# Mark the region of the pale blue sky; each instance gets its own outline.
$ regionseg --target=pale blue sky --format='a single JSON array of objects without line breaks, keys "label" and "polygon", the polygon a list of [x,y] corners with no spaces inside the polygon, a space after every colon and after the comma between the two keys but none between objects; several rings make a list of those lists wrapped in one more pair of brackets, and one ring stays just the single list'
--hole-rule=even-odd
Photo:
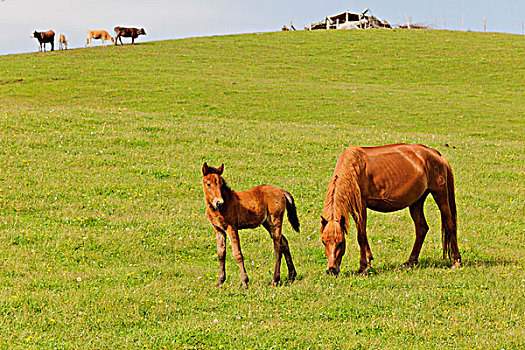
[{"label": "pale blue sky", "polygon": [[[461,30],[462,16],[464,16],[464,30],[483,31],[483,16],[486,16],[487,31],[522,34],[522,22],[525,18],[525,0],[445,0],[437,1],[403,0],[394,1],[388,0],[349,1],[345,0],[266,0],[262,1],[238,0],[102,0],[79,1],[71,0],[0,0],[0,54],[38,51],[38,41],[29,37],[32,31],[53,29],[57,34],[63,32],[68,39],[70,48],[84,47],[87,29],[105,29],[112,35],[114,25],[144,27],[147,33],[147,37],[140,37],[139,42],[143,41],[239,33],[276,31],[293,21],[295,28],[302,28],[310,22],[316,22],[327,16],[346,10],[360,11],[367,7],[371,9],[373,14],[394,24],[405,24],[405,13],[416,23],[433,25],[437,29],[442,29],[444,17],[447,29]],[[98,40],[95,45],[101,45]]]}]

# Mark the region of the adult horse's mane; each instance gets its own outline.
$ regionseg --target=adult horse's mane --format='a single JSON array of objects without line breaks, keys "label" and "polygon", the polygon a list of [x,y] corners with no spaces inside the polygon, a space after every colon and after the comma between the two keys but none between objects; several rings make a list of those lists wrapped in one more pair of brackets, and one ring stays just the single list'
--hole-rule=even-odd
[{"label": "adult horse's mane", "polygon": [[[323,217],[327,220],[340,220],[343,215],[346,219],[347,213],[350,213],[356,222],[361,222],[361,213],[362,209],[361,196],[361,192],[359,184],[360,175],[363,168],[363,159],[358,149],[351,148],[343,153],[338,161],[334,174],[328,186],[325,203],[323,211]],[[347,229],[348,220],[344,220]]]}]

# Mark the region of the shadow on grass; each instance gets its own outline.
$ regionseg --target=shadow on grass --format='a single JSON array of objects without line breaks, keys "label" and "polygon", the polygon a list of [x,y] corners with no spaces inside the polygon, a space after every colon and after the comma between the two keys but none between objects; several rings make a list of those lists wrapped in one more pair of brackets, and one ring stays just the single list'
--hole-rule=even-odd
[{"label": "shadow on grass", "polygon": [[[382,274],[388,271],[408,271],[418,269],[448,269],[452,268],[452,263],[448,260],[437,258],[422,258],[417,265],[411,266],[405,266],[404,263],[386,263],[376,267],[373,266],[369,269],[367,274],[360,273],[356,270],[347,270],[341,271],[340,276],[343,277],[370,276]],[[461,267],[462,268],[493,267],[513,266],[520,264],[518,261],[510,259],[493,258],[477,259],[466,259],[463,259]]]}]

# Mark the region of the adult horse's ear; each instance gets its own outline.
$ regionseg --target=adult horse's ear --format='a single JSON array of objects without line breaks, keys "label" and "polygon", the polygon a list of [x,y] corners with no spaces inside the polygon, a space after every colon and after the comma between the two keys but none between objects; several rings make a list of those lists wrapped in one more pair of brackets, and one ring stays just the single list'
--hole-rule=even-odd
[{"label": "adult horse's ear", "polygon": [[322,215],[321,218],[321,223],[323,227],[326,226],[326,225],[328,222]]},{"label": "adult horse's ear", "polygon": [[218,175],[222,175],[224,168],[224,164],[220,164],[222,165],[217,168],[218,172]]},{"label": "adult horse's ear", "polygon": [[203,174],[204,176],[208,174],[208,166],[206,162],[204,162],[202,169]]}]

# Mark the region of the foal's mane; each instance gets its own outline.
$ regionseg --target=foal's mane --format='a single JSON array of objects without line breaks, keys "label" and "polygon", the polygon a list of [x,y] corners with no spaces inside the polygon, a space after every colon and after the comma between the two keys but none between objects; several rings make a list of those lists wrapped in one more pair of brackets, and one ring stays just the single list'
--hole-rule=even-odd
[{"label": "foal's mane", "polygon": [[218,174],[220,176],[222,173],[222,171],[221,171],[217,168],[211,166],[207,166],[206,171],[209,174]]},{"label": "foal's mane", "polygon": [[[347,218],[350,213],[356,222],[361,222],[362,202],[359,181],[360,174],[364,166],[364,161],[360,152],[356,147],[350,147],[340,155],[333,176],[328,186],[325,203],[323,211],[323,217],[327,220],[339,220],[343,217]],[[345,220],[345,226],[348,226],[348,220]]]}]

